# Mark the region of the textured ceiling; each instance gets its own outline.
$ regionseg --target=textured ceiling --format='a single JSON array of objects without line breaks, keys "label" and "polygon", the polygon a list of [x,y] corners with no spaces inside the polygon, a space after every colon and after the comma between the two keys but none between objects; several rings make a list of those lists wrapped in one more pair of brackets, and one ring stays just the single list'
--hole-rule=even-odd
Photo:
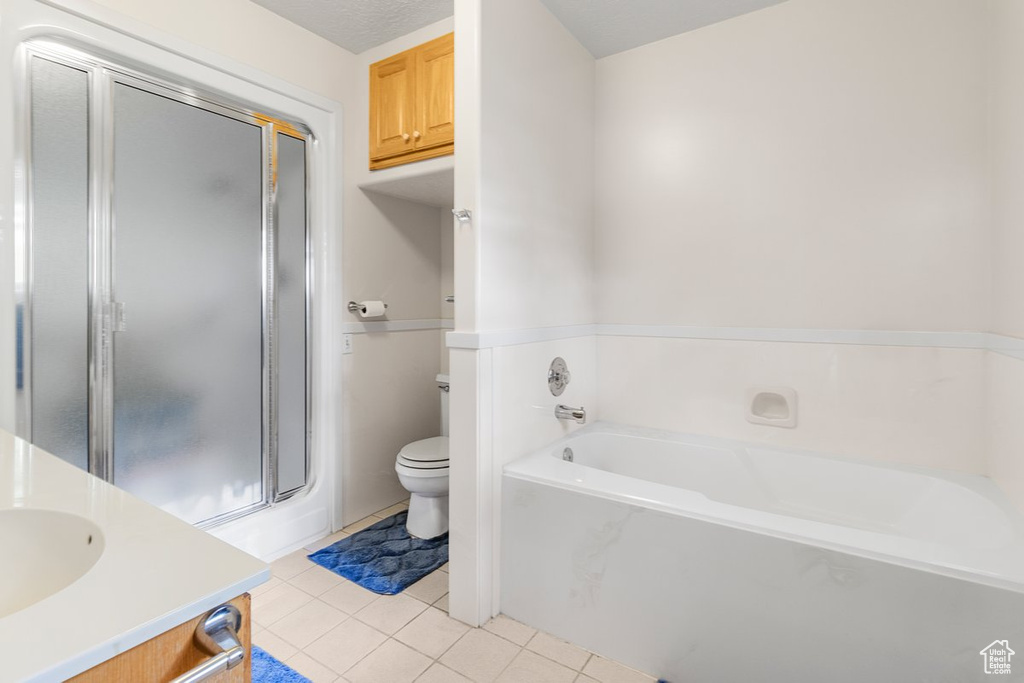
[{"label": "textured ceiling", "polygon": [[780,3],[785,0],[541,0],[578,40],[597,58],[606,56]]},{"label": "textured ceiling", "polygon": [[377,46],[452,15],[454,0],[252,0],[258,4],[356,54]]}]

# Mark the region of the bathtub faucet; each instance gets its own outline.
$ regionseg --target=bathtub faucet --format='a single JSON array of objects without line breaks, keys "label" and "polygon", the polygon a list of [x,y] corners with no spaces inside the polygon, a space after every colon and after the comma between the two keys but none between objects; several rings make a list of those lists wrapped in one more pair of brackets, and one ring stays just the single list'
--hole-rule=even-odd
[{"label": "bathtub faucet", "polygon": [[562,404],[558,404],[554,411],[556,418],[564,420],[573,420],[579,424],[584,424],[586,421],[586,412],[584,407],[574,408]]}]

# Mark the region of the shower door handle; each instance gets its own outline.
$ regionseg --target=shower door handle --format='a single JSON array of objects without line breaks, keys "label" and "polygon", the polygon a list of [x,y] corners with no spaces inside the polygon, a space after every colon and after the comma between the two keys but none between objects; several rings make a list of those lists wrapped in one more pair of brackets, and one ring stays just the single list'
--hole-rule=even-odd
[{"label": "shower door handle", "polygon": [[127,329],[125,306],[124,302],[112,302],[112,332],[125,332]]}]

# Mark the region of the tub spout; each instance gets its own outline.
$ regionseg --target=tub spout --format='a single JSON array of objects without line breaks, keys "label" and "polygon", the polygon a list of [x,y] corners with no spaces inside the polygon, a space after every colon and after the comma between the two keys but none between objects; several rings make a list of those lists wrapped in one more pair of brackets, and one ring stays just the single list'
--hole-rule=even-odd
[{"label": "tub spout", "polygon": [[573,420],[579,424],[584,424],[586,421],[586,412],[584,407],[574,408],[561,404],[560,404],[555,407],[555,414],[556,418],[566,420]]}]

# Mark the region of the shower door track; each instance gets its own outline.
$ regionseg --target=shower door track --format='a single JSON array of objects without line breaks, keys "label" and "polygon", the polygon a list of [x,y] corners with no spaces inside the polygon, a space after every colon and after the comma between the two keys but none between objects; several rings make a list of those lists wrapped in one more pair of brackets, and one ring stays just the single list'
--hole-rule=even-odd
[{"label": "shower door track", "polygon": [[[114,308],[113,255],[116,244],[112,221],[113,197],[113,86],[117,83],[259,127],[262,135],[262,269],[262,453],[263,493],[261,501],[196,523],[198,528],[209,528],[272,506],[311,488],[313,484],[311,461],[311,313],[312,279],[310,233],[310,191],[313,181],[314,136],[306,125],[275,117],[211,92],[154,76],[62,41],[34,39],[23,44],[23,68],[19,69],[20,87],[16,88],[15,106],[21,134],[15,151],[18,206],[15,217],[15,280],[16,305],[23,312],[17,324],[18,384],[16,391],[16,428],[19,436],[32,441],[31,389],[32,385],[32,233],[31,82],[28,65],[35,56],[88,73],[88,242],[89,246],[88,309],[88,472],[111,483],[114,471],[113,434],[113,360]],[[277,236],[277,138],[279,133],[305,142],[305,274],[305,483],[283,492],[278,487],[276,372],[277,368],[277,328],[275,259]]]}]

